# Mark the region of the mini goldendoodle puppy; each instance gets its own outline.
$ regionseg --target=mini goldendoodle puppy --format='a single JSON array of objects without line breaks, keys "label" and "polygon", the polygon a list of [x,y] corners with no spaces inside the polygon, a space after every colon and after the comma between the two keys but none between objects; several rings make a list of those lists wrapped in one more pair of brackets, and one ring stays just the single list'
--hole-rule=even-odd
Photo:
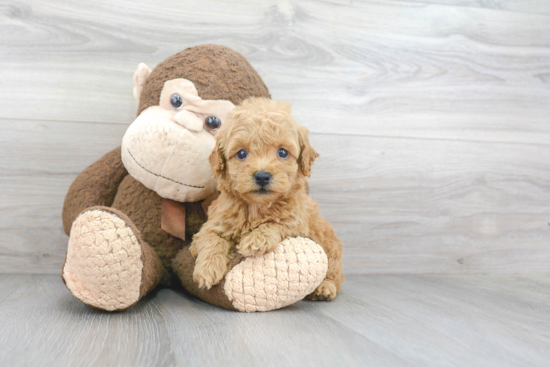
[{"label": "mini goldendoodle puppy", "polygon": [[320,216],[316,203],[308,195],[306,177],[310,176],[312,163],[319,155],[310,145],[307,128],[298,125],[291,117],[289,104],[265,99],[249,99],[234,109],[216,136],[216,146],[210,157],[210,163],[215,176],[219,177],[220,196],[208,209],[208,220],[194,237],[191,251],[196,260],[193,277],[200,287],[211,287],[221,281],[229,269],[229,261],[235,250],[247,257],[260,255],[274,250],[277,245],[287,237],[303,236],[311,238],[323,247],[328,257],[328,269],[325,279],[308,298],[322,300],[331,300],[336,296],[343,278],[341,263],[342,245],[328,222]]}]

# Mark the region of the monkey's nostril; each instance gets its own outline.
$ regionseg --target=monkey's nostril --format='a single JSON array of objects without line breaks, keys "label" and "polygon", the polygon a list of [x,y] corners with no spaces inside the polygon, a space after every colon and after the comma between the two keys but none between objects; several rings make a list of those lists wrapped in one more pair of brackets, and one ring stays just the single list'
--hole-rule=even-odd
[{"label": "monkey's nostril", "polygon": [[255,173],[254,177],[257,184],[263,187],[269,183],[272,177],[270,173],[264,171],[260,171],[256,173]]}]

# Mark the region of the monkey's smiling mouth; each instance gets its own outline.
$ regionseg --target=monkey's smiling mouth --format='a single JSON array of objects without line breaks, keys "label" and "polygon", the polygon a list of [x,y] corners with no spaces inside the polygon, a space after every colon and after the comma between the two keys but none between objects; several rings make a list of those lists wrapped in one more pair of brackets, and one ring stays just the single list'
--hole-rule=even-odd
[{"label": "monkey's smiling mouth", "polygon": [[127,149],[128,152],[130,156],[137,165],[147,172],[157,177],[159,177],[165,179],[183,186],[199,189],[203,189],[206,187],[204,186],[198,186],[182,183],[156,173],[152,172],[139,163],[133,155],[129,149]]}]

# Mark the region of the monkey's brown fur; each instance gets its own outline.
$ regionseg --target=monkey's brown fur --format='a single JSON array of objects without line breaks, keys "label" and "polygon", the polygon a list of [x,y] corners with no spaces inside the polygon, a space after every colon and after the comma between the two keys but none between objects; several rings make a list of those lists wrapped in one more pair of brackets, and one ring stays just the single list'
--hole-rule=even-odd
[{"label": "monkey's brown fur", "polygon": [[269,91],[261,78],[246,59],[238,53],[224,46],[212,45],[203,45],[189,48],[169,57],[153,69],[146,82],[141,93],[138,110],[138,115],[145,109],[150,106],[158,105],[161,92],[167,80],[182,78],[190,80],[196,88],[200,97],[206,100],[215,100],[219,99],[228,100],[236,105],[251,96],[270,97]]},{"label": "monkey's brown fur", "polygon": [[[129,175],[122,162],[120,148],[116,148],[83,171],[72,184],[66,196],[62,214],[65,233],[69,235],[74,221],[82,212],[98,206],[121,217],[138,233],[143,253],[149,256],[143,269],[142,282],[148,286],[140,291],[140,298],[156,287],[161,278],[168,279],[167,275],[175,272],[182,278],[188,270],[183,266],[192,267],[192,262],[187,259],[189,240],[199,229],[206,218],[200,203],[185,203],[187,240],[183,240],[173,236],[161,229],[161,208],[162,198]],[[155,67],[143,86],[139,102],[138,115],[148,107],[158,105],[161,92],[166,81],[178,78],[185,78],[193,82],[201,97],[205,99],[229,100],[236,104],[249,97],[269,97],[269,92],[262,79],[243,56],[227,47],[215,45],[203,45],[189,48],[166,59]],[[221,307],[231,308],[222,290],[201,291],[190,289],[193,294]],[[185,286],[187,279],[181,279]],[[159,266],[149,266],[150,262]],[[176,259],[177,252],[181,255]]]},{"label": "monkey's brown fur", "polygon": [[[342,245],[328,222],[320,216],[316,202],[308,196],[306,178],[310,176],[312,163],[319,155],[310,145],[306,128],[298,125],[291,117],[290,105],[261,98],[253,98],[245,101],[232,112],[227,122],[216,136],[217,144],[209,159],[214,175],[219,176],[220,197],[209,207],[208,220],[194,238],[190,251],[196,259],[193,277],[200,287],[209,288],[221,281],[230,268],[230,261],[236,252],[245,257],[259,255],[272,251],[286,237],[301,235],[312,239],[322,246],[328,256],[328,269],[325,279],[309,297],[320,300],[331,300],[336,296],[343,278],[341,265]],[[260,186],[254,181],[254,174],[260,171],[271,173],[272,179],[266,187],[267,193],[259,192]],[[244,148],[249,155],[242,160],[235,155]],[[290,153],[285,159],[277,155],[281,147]]]},{"label": "monkey's brown fur", "polygon": [[[161,230],[161,197],[141,184],[130,176],[122,163],[120,148],[116,148],[82,172],[71,186],[66,196],[63,211],[63,222],[65,233],[69,235],[72,224],[81,212],[93,206],[113,207],[129,217],[140,231],[144,241],[153,247],[167,270],[171,272],[172,260],[176,254],[184,245],[184,241]],[[189,48],[169,57],[155,67],[146,81],[141,94],[138,115],[149,106],[158,105],[161,91],[166,81],[177,78],[187,78],[193,82],[202,98],[231,100],[236,104],[250,96],[269,97],[269,92],[260,77],[244,57],[227,47],[215,45],[202,45]],[[200,203],[187,203],[186,229],[190,237],[197,232],[204,220]]]}]

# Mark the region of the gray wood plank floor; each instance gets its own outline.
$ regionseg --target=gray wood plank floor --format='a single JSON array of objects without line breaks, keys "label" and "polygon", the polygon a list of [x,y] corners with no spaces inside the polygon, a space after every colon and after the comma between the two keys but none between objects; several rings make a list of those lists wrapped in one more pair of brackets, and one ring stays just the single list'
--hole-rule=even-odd
[{"label": "gray wood plank floor", "polygon": [[301,302],[284,309],[268,313],[246,314],[221,310],[174,290],[162,289],[126,312],[108,313],[89,308],[72,297],[57,275],[0,275],[0,366],[335,366],[548,366],[550,362],[550,276],[478,275],[359,275],[349,276],[339,297],[331,303]]},{"label": "gray wood plank floor", "polygon": [[314,167],[310,192],[345,244],[344,265],[346,273],[544,273],[550,271],[550,210],[550,15],[550,1],[536,0],[362,0],[169,1],[119,0],[86,2],[79,0],[7,0],[0,3],[0,229],[0,272],[59,273],[68,241],[62,232],[60,213],[66,191],[78,173],[109,150],[119,145],[124,131],[134,117],[137,106],[132,96],[132,75],[139,61],[153,66],[175,52],[197,44],[210,43],[224,44],[244,54],[261,75],[275,98],[292,102],[296,118],[312,131],[312,143],[322,155]]}]

